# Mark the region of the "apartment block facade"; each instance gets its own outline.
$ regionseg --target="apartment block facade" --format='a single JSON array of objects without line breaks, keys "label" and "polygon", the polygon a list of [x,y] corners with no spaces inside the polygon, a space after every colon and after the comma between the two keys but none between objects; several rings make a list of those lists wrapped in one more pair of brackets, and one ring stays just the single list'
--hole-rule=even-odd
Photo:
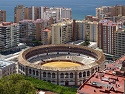
[{"label": "apartment block facade", "polygon": [[49,29],[44,29],[44,31],[43,29],[41,33],[43,34],[41,34],[42,44],[45,45],[51,44],[51,30]]},{"label": "apartment block facade", "polygon": [[98,40],[98,21],[94,21],[86,20],[81,21],[75,20],[77,21],[73,21],[73,35],[76,41],[77,40],[84,40],[86,38],[93,42],[97,42]]},{"label": "apartment block facade", "polygon": [[92,21],[94,22],[86,20],[85,20],[83,21],[84,27],[84,32],[83,30],[84,34],[84,40],[85,38],[85,37],[91,41],[92,42],[97,42],[98,40],[98,22],[96,21]]},{"label": "apartment block facade", "polygon": [[73,41],[82,40],[84,40],[84,26],[83,21],[75,20],[73,22]]},{"label": "apartment block facade", "polygon": [[115,43],[114,39],[116,38],[114,37],[116,30],[117,32],[117,27],[118,27],[117,23],[115,23],[109,20],[102,20],[99,22],[98,29],[98,47],[103,50],[104,53],[113,54],[114,54]]},{"label": "apartment block facade", "polygon": [[2,10],[0,10],[0,22],[6,22],[6,11]]},{"label": "apartment block facade", "polygon": [[19,25],[16,23],[7,22],[3,22],[1,23],[0,24],[0,51],[5,51],[17,46],[19,43]]},{"label": "apartment block facade", "polygon": [[58,8],[54,7],[52,8],[46,9],[44,13],[43,11],[43,19],[46,19],[53,18],[55,24],[57,22],[64,21],[66,19],[70,19],[68,20],[72,19],[72,12],[71,8]]},{"label": "apartment block facade", "polygon": [[111,19],[112,19],[113,16],[125,16],[125,6],[123,5],[117,5],[115,6],[104,6],[97,8],[96,9],[96,17],[99,17],[97,18],[102,19],[106,17],[107,19],[107,17]]},{"label": "apartment block facade", "polygon": [[22,5],[19,5],[15,7],[14,10],[14,22],[17,22],[17,24],[20,20],[21,21],[25,19],[34,20],[41,18],[40,15],[41,8],[39,7],[32,6],[30,7],[26,7]]},{"label": "apartment block facade", "polygon": [[38,19],[36,20],[32,21],[34,20],[23,20],[19,22],[20,30],[19,29],[20,33],[20,42],[25,43],[32,43],[34,41],[42,41],[43,37],[42,39],[42,33],[43,35],[42,31],[47,28],[50,28],[53,21],[49,20]]},{"label": "apartment block facade", "polygon": [[114,54],[116,59],[119,58],[125,54],[125,28],[123,29],[124,28],[120,28],[116,31],[118,32],[115,32],[115,45]]},{"label": "apartment block facade", "polygon": [[53,19],[54,19],[54,23],[55,23],[64,19],[71,19],[72,17],[72,12],[71,8],[60,8],[52,7],[50,8],[41,6],[39,7],[32,6],[30,7],[26,7],[22,5],[19,5],[15,7],[14,10],[14,15],[15,13],[14,18],[14,22],[18,22],[25,19],[33,20],[40,19],[45,19],[49,20],[50,18]]},{"label": "apartment block facade", "polygon": [[71,20],[66,20],[68,21],[59,22],[61,23],[52,24],[52,30],[51,28],[52,32],[51,30],[52,40],[52,44],[65,44],[72,41],[73,37],[73,24],[72,26],[73,21]]}]

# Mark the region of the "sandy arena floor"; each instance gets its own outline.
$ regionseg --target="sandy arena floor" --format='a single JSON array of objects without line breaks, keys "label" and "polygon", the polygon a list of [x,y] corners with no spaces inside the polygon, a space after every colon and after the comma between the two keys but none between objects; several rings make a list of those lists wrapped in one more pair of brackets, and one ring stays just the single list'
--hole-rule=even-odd
[{"label": "sandy arena floor", "polygon": [[42,66],[51,67],[69,67],[80,66],[81,64],[71,62],[65,61],[57,61],[53,62],[50,62],[42,65]]}]

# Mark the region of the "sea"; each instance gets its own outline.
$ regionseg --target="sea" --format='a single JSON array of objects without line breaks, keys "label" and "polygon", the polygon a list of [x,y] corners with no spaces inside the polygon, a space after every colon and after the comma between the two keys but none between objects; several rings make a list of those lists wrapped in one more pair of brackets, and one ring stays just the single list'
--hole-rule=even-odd
[{"label": "sea", "polygon": [[125,0],[0,0],[0,10],[6,10],[7,14],[7,21],[13,21],[14,19],[14,7],[18,5],[23,5],[28,7],[33,6],[40,6],[55,7],[63,7],[72,8],[72,15],[73,19],[81,20],[84,19],[85,16],[87,15],[91,15],[95,16],[96,12],[96,8],[98,7],[105,6],[110,6],[121,5],[125,5]]}]

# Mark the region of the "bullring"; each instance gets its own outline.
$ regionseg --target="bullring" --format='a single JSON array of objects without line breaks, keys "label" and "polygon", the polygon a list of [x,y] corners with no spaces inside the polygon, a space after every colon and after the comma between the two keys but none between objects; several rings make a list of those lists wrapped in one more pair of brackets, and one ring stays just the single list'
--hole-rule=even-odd
[{"label": "bullring", "polygon": [[103,70],[105,66],[104,61],[105,63],[105,57],[102,52],[97,51],[87,47],[81,46],[72,45],[66,44],[62,44],[64,45],[46,45],[30,48],[21,52],[19,56],[18,61],[19,73],[29,76],[47,81],[55,84],[62,85],[79,85],[92,74],[97,71]]}]

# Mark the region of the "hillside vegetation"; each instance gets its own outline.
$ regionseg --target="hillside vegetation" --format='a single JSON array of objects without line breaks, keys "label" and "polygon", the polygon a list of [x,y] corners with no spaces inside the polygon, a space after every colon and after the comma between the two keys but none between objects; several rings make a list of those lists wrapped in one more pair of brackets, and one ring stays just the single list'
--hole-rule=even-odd
[{"label": "hillside vegetation", "polygon": [[44,81],[30,77],[25,76],[23,75],[17,74],[13,74],[9,76],[6,76],[0,79],[0,94],[36,94],[36,91],[39,90],[45,90],[54,92],[60,94],[76,94],[77,89],[75,88],[68,87],[62,86],[57,85],[49,83],[49,82]]}]

